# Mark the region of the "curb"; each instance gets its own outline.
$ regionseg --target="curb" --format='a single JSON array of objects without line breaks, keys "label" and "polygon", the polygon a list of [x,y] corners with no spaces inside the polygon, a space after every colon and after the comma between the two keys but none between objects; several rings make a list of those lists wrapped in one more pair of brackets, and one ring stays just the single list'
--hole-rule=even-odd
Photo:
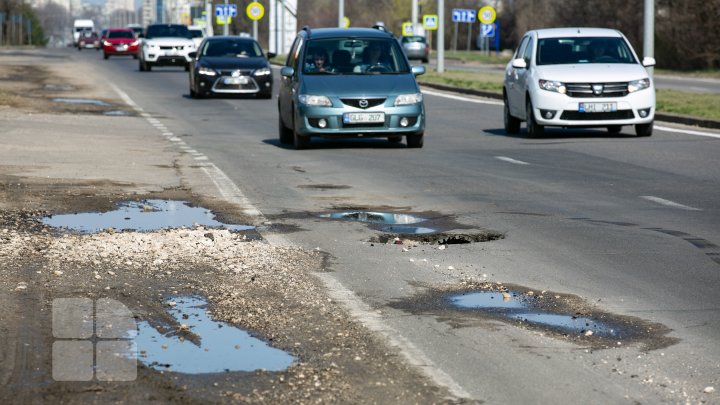
[{"label": "curb", "polygon": [[[720,129],[720,121],[667,113],[655,112],[655,119],[658,121],[683,124],[693,126],[712,129]],[[493,99],[502,100],[502,95],[496,92],[469,89],[433,83],[418,81],[419,85],[445,91],[471,95]]]}]

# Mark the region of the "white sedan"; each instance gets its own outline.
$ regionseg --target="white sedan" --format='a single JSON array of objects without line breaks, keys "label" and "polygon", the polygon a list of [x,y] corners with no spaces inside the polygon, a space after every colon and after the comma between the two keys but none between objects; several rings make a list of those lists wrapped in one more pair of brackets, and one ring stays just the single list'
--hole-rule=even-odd
[{"label": "white sedan", "polygon": [[525,120],[529,137],[542,136],[545,126],[568,127],[606,127],[610,133],[619,133],[624,125],[634,125],[637,136],[651,136],[655,111],[655,91],[653,81],[646,68],[655,65],[654,58],[645,58],[641,63],[625,36],[617,30],[600,28],[554,28],[529,31],[523,37],[511,60],[506,67],[503,87],[505,131],[512,134],[519,133],[521,122]]}]

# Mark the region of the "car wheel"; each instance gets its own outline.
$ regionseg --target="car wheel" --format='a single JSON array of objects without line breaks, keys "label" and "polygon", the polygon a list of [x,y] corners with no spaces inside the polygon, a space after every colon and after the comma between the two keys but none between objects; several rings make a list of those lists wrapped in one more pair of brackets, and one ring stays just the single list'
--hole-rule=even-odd
[{"label": "car wheel", "polygon": [[139,71],[141,71],[141,72],[146,70],[146,68],[145,64],[141,59],[139,62]]},{"label": "car wheel", "polygon": [[607,129],[608,133],[613,134],[617,134],[621,132],[622,128],[622,126],[618,125],[611,125],[613,126],[608,126]]},{"label": "car wheel", "polygon": [[279,113],[278,116],[278,129],[279,141],[283,144],[289,144],[294,142],[293,137],[293,131],[285,126],[282,121]]},{"label": "car wheel", "polygon": [[109,59],[110,55],[106,54],[103,55],[103,56],[105,60]]},{"label": "car wheel", "polygon": [[533,138],[538,137],[543,135],[544,131],[544,127],[536,122],[534,114],[534,110],[532,104],[532,102],[528,99],[526,106],[526,112],[527,116],[526,123],[528,133],[528,137]]},{"label": "car wheel", "polygon": [[137,54],[132,55],[133,57],[133,59],[137,60],[138,58]]},{"label": "car wheel", "polygon": [[193,88],[193,87],[191,84],[189,87],[189,94],[191,98],[197,98],[197,94]]},{"label": "car wheel", "polygon": [[408,148],[422,148],[424,143],[424,135],[425,134],[421,133],[419,134],[411,135],[407,135],[406,139]]},{"label": "car wheel", "polygon": [[[293,144],[295,149],[298,150],[305,149],[309,148],[310,144],[310,136],[299,135],[294,123],[293,121]],[[293,118],[295,115],[293,112]]]},{"label": "car wheel", "polygon": [[636,124],[635,127],[635,131],[637,136],[640,137],[648,137],[652,135],[653,129],[653,122],[651,122],[647,124]]},{"label": "car wheel", "polygon": [[506,95],[503,99],[504,103],[504,128],[507,134],[517,134],[520,129],[521,120],[511,115],[508,101]]},{"label": "car wheel", "polygon": [[423,58],[422,61],[422,63],[426,63],[425,64],[429,63],[429,59],[427,58]]},{"label": "car wheel", "polygon": [[187,73],[190,69],[190,65],[189,64],[185,64],[184,69]]},{"label": "car wheel", "polygon": [[402,141],[402,136],[389,136],[388,139],[389,142],[392,143],[398,143]]}]

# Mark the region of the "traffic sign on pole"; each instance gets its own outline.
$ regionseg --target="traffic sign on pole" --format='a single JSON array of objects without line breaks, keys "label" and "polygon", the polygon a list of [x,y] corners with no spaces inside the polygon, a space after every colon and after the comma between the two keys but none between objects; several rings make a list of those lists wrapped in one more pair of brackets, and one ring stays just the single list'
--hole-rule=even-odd
[{"label": "traffic sign on pole", "polygon": [[485,6],[480,9],[479,12],[480,17],[479,18],[482,24],[490,24],[494,22],[496,18],[496,12],[494,8],[490,6]]},{"label": "traffic sign on pole", "polygon": [[255,21],[259,20],[263,17],[264,13],[264,7],[258,2],[252,2],[247,6],[246,11],[247,15],[250,19]]},{"label": "traffic sign on pole", "polygon": [[423,15],[423,28],[426,30],[437,30],[438,26],[438,16],[433,14],[434,15]]},{"label": "traffic sign on pole", "polygon": [[471,9],[452,9],[452,22],[472,23],[476,22],[476,11]]},{"label": "traffic sign on pole", "polygon": [[495,24],[481,24],[481,36],[486,38],[490,38],[495,36],[495,31],[496,27]]},{"label": "traffic sign on pole", "polygon": [[414,31],[413,30],[413,23],[411,22],[406,22],[402,24],[402,35],[405,36],[409,36],[413,35]]}]

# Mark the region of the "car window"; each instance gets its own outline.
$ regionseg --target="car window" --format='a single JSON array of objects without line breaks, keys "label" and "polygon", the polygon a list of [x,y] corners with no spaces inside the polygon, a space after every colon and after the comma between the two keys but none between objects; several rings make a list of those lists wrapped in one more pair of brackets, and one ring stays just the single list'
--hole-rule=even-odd
[{"label": "car window", "polygon": [[146,38],[149,39],[163,37],[177,37],[190,38],[190,35],[187,26],[181,25],[154,25],[147,28]]},{"label": "car window", "polygon": [[518,59],[519,57],[520,59],[523,54],[529,40],[529,36],[525,36],[521,41],[521,42],[516,51],[513,57],[513,59]]},{"label": "car window", "polygon": [[[399,44],[394,38],[334,38],[330,39],[320,39],[307,41],[302,58],[304,74],[392,74],[409,73],[410,69],[404,57],[404,53]],[[325,55],[325,68],[319,69],[315,60],[318,55]]]},{"label": "car window", "polygon": [[626,41],[621,37],[569,37],[565,38],[543,38],[538,41],[537,65],[604,63],[627,64],[637,62]]},{"label": "car window", "polygon": [[532,38],[529,37],[524,50],[522,57],[528,65],[529,67],[532,56],[534,48]]},{"label": "car window", "polygon": [[108,38],[134,38],[133,32],[129,31],[110,31],[108,34]]},{"label": "car window", "polygon": [[402,43],[412,43],[416,42],[425,43],[426,41],[425,37],[421,36],[405,36],[401,39]]},{"label": "car window", "polygon": [[298,36],[295,40],[293,44],[286,60],[286,66],[292,67],[297,73],[299,64],[299,57],[300,51],[304,42],[302,37]]},{"label": "car window", "polygon": [[204,36],[202,30],[192,29],[190,31],[189,29],[190,36],[193,38],[201,38]]},{"label": "car window", "polygon": [[263,55],[261,48],[255,41],[239,40],[213,40],[205,42],[201,51],[201,56],[216,57],[262,57]]}]

